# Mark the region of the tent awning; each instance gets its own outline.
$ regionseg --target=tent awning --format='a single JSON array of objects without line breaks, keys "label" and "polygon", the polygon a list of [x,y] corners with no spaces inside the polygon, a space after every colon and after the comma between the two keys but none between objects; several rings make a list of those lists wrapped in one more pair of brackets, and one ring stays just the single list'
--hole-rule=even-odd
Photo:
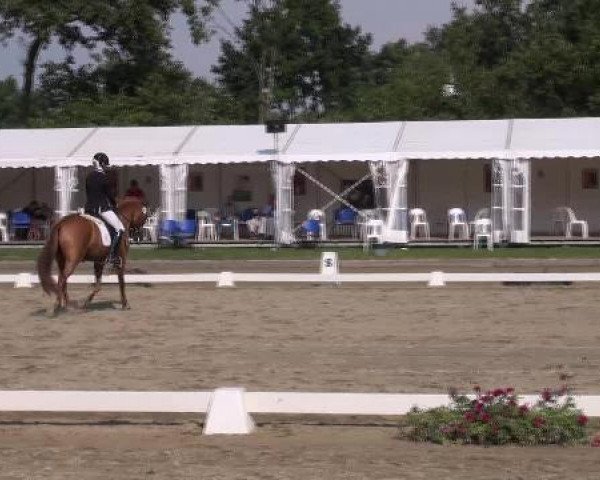
[{"label": "tent awning", "polygon": [[415,159],[565,158],[600,157],[600,118],[571,118],[567,119],[536,119],[356,123],[288,125],[287,132],[279,136],[277,156],[274,137],[266,133],[263,125],[152,127],[115,127],[50,129],[0,130],[0,168],[33,168],[63,166],[88,166],[95,152],[102,151],[108,154],[113,165],[126,166],[173,164],[228,164],[266,162],[276,159],[291,163]]}]

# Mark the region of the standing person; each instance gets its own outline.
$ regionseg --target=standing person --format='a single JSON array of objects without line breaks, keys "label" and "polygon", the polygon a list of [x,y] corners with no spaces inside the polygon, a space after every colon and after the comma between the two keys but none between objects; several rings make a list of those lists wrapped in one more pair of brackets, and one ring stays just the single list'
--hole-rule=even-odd
[{"label": "standing person", "polygon": [[109,159],[106,154],[99,152],[94,155],[93,160],[94,169],[86,178],[86,200],[85,210],[88,214],[99,216],[109,224],[116,232],[112,239],[107,262],[112,264],[116,268],[120,267],[121,263],[121,259],[119,255],[119,247],[122,236],[125,229],[123,225],[115,211],[116,207],[116,201],[107,174],[107,169],[109,166]]}]

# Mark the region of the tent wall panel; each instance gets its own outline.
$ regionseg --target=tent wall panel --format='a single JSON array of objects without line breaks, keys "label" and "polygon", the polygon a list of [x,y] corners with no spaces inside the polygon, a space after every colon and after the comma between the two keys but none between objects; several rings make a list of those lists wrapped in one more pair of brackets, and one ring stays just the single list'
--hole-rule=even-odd
[{"label": "tent wall panel", "polygon": [[[223,199],[219,198],[221,190],[219,183],[219,166],[215,165],[190,165],[189,176],[190,174],[189,186],[193,188],[188,188],[188,209],[201,210],[208,208],[220,208],[220,201],[223,201],[223,207],[225,202],[225,193]],[[223,166],[223,177],[233,174],[233,171],[229,172],[227,166]],[[195,182],[195,186],[191,185]]]},{"label": "tent wall panel", "polygon": [[[203,196],[192,197],[193,199],[207,202],[206,207],[219,208],[219,200],[221,200],[223,207],[229,208],[234,207],[236,213],[241,214],[246,208],[261,208],[267,204],[270,194],[275,193],[268,165],[264,164],[239,164],[235,165],[226,165],[222,166],[219,186],[219,175],[217,166],[206,166],[197,171],[206,172],[203,185],[208,188]],[[219,192],[223,198],[219,199]],[[212,181],[212,185],[207,184]]]},{"label": "tent wall panel", "polygon": [[[464,209],[470,221],[479,209],[490,206],[491,194],[486,191],[485,185],[484,164],[491,164],[491,161],[459,160],[427,160],[425,161],[411,161],[411,170],[415,170],[414,174],[409,174],[409,208],[420,207],[426,210],[431,229],[432,236],[445,236],[447,232],[447,210],[453,207],[459,207]],[[414,193],[410,192],[411,188],[415,189]]]},{"label": "tent wall panel", "polygon": [[[344,181],[353,183],[361,178],[368,173],[368,164],[361,162],[335,162],[323,163],[305,164],[299,166],[328,188],[337,193],[342,193],[342,184]],[[306,195],[295,195],[295,217],[297,222],[304,220],[311,209],[318,208],[322,208],[332,200],[332,196],[310,180],[306,179]],[[337,202],[327,209],[326,214],[328,226],[333,222],[335,211],[343,205],[339,202]],[[353,191],[344,198],[352,203],[356,198],[357,192]]]},{"label": "tent wall panel", "polygon": [[552,217],[554,209],[560,206],[572,206],[569,191],[569,185],[568,176],[570,175],[568,161],[563,159],[552,159],[550,160],[536,160],[532,161],[531,177],[532,221],[532,235],[550,235],[552,232]]},{"label": "tent wall panel", "polygon": [[598,212],[600,208],[600,188],[584,188],[582,176],[585,170],[591,170],[600,174],[600,162],[592,157],[582,159],[555,159],[533,160],[531,173],[532,235],[549,235],[560,232],[553,231],[552,220],[553,212],[557,207],[566,206],[573,209],[578,219],[587,220],[591,234],[597,234],[600,230],[600,216]]},{"label": "tent wall panel", "polygon": [[[598,187],[592,188],[583,188],[583,177],[584,170],[595,171],[597,180],[600,180],[600,161],[596,158],[585,158],[581,159],[571,159],[563,160],[567,165],[567,171],[566,180],[568,183],[568,202],[575,212],[578,219],[587,220],[589,227],[590,234],[598,234],[600,231],[600,190]],[[532,216],[537,214],[532,212]]]},{"label": "tent wall panel", "polygon": [[45,203],[53,209],[55,203],[53,186],[54,178],[54,171],[50,168],[43,168],[41,169],[0,169],[0,211],[12,210],[22,208],[33,200]]}]

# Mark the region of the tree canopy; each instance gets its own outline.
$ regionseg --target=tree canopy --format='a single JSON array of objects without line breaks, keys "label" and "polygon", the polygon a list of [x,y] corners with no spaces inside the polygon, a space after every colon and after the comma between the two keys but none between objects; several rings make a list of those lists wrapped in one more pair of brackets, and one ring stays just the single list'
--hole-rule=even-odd
[{"label": "tree canopy", "polygon": [[[193,76],[183,65],[173,60],[168,22],[177,11],[186,16],[193,41],[200,44],[210,33],[209,19],[219,0],[56,0],[50,3],[37,0],[8,0],[0,3],[0,42],[17,35],[26,38],[22,87],[13,79],[0,80],[0,127],[21,126],[131,125],[170,125],[186,123],[261,123],[273,107],[285,112],[289,121],[357,121],[482,118],[585,116],[600,115],[600,0],[477,0],[471,10],[454,6],[448,23],[430,28],[421,42],[412,44],[401,38],[373,51],[370,34],[343,22],[339,0],[239,0],[247,7],[247,17],[221,45],[221,54],[213,69],[216,84]],[[51,42],[58,42],[67,50],[65,61],[38,66],[38,55]],[[68,53],[78,46],[93,52],[93,61],[87,65],[77,65]]]},{"label": "tree canopy", "polygon": [[169,56],[169,19],[176,11],[181,11],[186,15],[194,43],[200,43],[207,35],[204,20],[219,0],[205,0],[198,6],[194,0],[56,0],[52,1],[32,0],[9,0],[0,3],[0,41],[8,39],[18,34],[24,35],[28,40],[23,77],[23,102],[22,119],[26,122],[30,113],[30,103],[39,53],[55,40],[66,49],[71,51],[76,45],[90,49],[101,48],[104,56],[111,58],[111,64],[116,71],[127,70],[126,82],[120,84],[118,88],[134,88],[143,76],[151,74],[154,67]]},{"label": "tree canopy", "polygon": [[364,77],[368,50],[371,40],[370,36],[361,34],[361,29],[342,24],[339,2],[328,0],[278,0],[269,2],[251,2],[249,16],[235,33],[235,40],[222,42],[222,53],[214,70],[221,85],[242,104],[243,121],[262,121],[266,108],[275,106],[286,111],[290,119],[318,117],[323,112],[345,107],[350,104],[354,86]]}]

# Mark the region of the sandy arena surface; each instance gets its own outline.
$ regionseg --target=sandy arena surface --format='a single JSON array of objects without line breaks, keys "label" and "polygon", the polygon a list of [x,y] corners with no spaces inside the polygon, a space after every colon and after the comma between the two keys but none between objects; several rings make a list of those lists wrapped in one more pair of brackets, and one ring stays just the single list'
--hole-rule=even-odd
[{"label": "sandy arena surface", "polygon": [[[117,287],[106,286],[89,312],[71,312],[50,319],[45,311],[52,301],[37,289],[0,288],[0,389],[203,390],[239,384],[250,390],[267,390],[441,393],[454,386],[467,392],[474,383],[489,387],[513,385],[521,394],[560,384],[565,377],[578,393],[600,393],[600,329],[598,325],[598,289],[595,285],[559,287],[453,286],[439,289],[411,286],[246,286],[230,289],[191,285],[132,287],[128,289],[132,312],[119,311]],[[397,439],[396,419],[330,418],[335,425],[323,425],[325,418],[258,418],[258,432],[245,438],[201,437],[201,419],[190,416],[106,416],[4,414],[0,416],[0,479],[162,478],[267,479],[464,479],[599,479],[600,448],[487,448],[417,445]],[[184,268],[146,262],[131,267],[151,271],[188,271]],[[83,298],[88,288],[71,286],[72,298]],[[541,262],[538,271],[549,268]]]}]

